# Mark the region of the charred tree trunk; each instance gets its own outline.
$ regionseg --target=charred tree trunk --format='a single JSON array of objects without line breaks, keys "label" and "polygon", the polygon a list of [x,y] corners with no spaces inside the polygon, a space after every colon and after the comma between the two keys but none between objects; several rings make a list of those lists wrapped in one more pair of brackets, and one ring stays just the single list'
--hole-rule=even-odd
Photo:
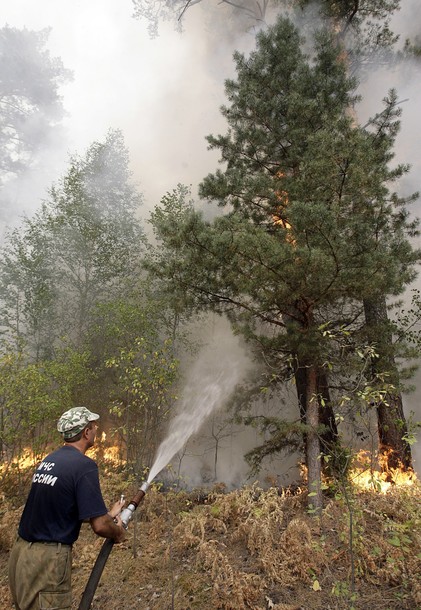
[{"label": "charred tree trunk", "polygon": [[[383,465],[384,469],[396,468],[401,467],[408,469],[412,467],[411,449],[409,443],[403,438],[407,432],[407,427],[404,413],[401,393],[397,390],[393,392],[388,392],[384,400],[376,404],[378,425],[379,447],[380,452],[385,455],[386,459]],[[392,385],[398,386],[399,376],[391,347],[393,339],[388,317],[386,301],[384,295],[378,298],[364,301],[364,307],[368,338],[375,343],[378,357],[372,361],[372,377],[383,374],[388,374]]]}]

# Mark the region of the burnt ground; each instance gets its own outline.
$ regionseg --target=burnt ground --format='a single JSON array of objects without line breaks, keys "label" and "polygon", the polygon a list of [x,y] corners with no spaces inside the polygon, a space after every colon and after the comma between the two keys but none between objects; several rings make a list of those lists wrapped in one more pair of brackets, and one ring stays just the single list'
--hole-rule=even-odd
[{"label": "burnt ground", "polygon": [[[130,525],[126,542],[113,548],[94,598],[92,610],[214,610],[317,610],[414,610],[421,607],[421,486],[417,481],[410,487],[394,487],[385,495],[374,492],[354,492],[346,499],[338,490],[335,497],[326,497],[323,515],[320,520],[308,515],[306,494],[271,488],[265,491],[254,486],[226,493],[221,485],[210,491],[199,490],[188,492],[149,490]],[[22,507],[15,499],[4,496],[0,511],[0,609],[12,608],[7,582],[7,562]],[[73,608],[77,609],[84,588],[103,541],[95,536],[88,525],[84,525],[73,555]],[[101,479],[104,495],[111,505],[121,492],[121,476],[108,473]]]}]

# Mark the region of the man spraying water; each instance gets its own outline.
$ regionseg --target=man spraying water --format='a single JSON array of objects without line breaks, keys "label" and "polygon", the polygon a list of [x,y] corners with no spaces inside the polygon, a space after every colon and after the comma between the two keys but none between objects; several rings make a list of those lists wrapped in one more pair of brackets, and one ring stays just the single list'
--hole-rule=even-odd
[{"label": "man spraying water", "polygon": [[44,458],[33,476],[31,489],[20,522],[17,540],[10,554],[9,567],[9,581],[13,600],[16,610],[38,610],[42,608],[61,608],[65,610],[71,608],[71,567],[72,545],[78,538],[82,522],[87,520],[96,534],[118,543],[125,539],[125,529],[119,515],[124,502],[116,502],[109,513],[105,505],[100,488],[97,464],[84,453],[95,444],[98,415],[83,407],[77,407],[63,413],[56,425],[64,440],[64,445]]}]

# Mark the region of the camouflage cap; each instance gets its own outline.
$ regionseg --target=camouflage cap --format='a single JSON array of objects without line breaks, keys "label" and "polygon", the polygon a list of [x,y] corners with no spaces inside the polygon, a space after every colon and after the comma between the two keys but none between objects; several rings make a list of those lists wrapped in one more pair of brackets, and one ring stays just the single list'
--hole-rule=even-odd
[{"label": "camouflage cap", "polygon": [[74,437],[80,432],[92,421],[99,419],[99,415],[90,411],[85,407],[75,407],[62,414],[57,424],[57,430],[63,435],[64,439],[69,439]]}]

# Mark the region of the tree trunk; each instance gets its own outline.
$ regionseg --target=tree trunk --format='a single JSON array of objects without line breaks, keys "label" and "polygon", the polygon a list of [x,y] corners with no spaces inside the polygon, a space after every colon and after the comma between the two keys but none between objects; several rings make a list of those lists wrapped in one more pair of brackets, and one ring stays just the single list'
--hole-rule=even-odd
[{"label": "tree trunk", "polygon": [[[329,455],[338,442],[339,438],[335,417],[331,401],[327,377],[324,371],[317,370],[317,395],[323,399],[324,407],[319,400],[319,423],[323,426],[323,430],[320,435],[321,452]],[[308,379],[308,368],[297,365],[295,372],[295,378],[300,414],[301,422],[306,424],[306,410],[307,400],[306,402]]]},{"label": "tree trunk", "polygon": [[309,366],[307,370],[307,382],[306,401],[307,405],[306,414],[306,420],[308,427],[306,446],[308,474],[308,486],[309,492],[308,505],[316,514],[320,513],[323,505],[321,485],[321,471],[320,444],[318,428],[319,424],[319,404],[317,398],[317,371],[315,367]]},{"label": "tree trunk", "polygon": [[321,440],[322,450],[327,454],[331,448],[335,446],[339,439],[338,431],[334,412],[332,406],[327,375],[324,371],[319,370],[317,376],[317,392],[323,401],[325,403],[319,405],[319,418],[320,424],[324,426],[324,431],[321,436]]},{"label": "tree trunk", "polygon": [[[308,356],[296,354],[294,371],[296,383],[301,422],[307,425],[307,431],[304,438],[305,446],[305,456],[308,475],[308,489],[309,493],[308,506],[317,514],[322,510],[321,472],[320,421],[319,380],[320,376],[320,388],[322,388],[322,376],[323,378],[323,392],[326,396],[327,388],[326,377],[321,374],[318,368]],[[283,314],[287,332],[292,333],[297,324],[301,330],[308,330],[312,325],[312,311],[306,306],[303,310],[300,306],[300,302],[296,301],[292,316]],[[333,411],[330,404],[329,408],[333,422],[335,422]],[[330,436],[331,430],[326,432]]]},{"label": "tree trunk", "polygon": [[[393,392],[388,392],[384,400],[376,404],[378,425],[379,447],[380,453],[384,455],[386,459],[382,465],[384,470],[401,467],[407,469],[412,467],[411,449],[409,443],[403,438],[407,431],[407,427],[403,409],[402,394],[397,390]],[[373,342],[377,351],[378,357],[372,361],[372,372],[373,376],[380,374],[389,374],[388,382],[397,387],[399,380],[399,376],[391,347],[393,339],[388,317],[386,301],[385,296],[381,296],[376,299],[364,300],[364,307],[368,339]]]}]

